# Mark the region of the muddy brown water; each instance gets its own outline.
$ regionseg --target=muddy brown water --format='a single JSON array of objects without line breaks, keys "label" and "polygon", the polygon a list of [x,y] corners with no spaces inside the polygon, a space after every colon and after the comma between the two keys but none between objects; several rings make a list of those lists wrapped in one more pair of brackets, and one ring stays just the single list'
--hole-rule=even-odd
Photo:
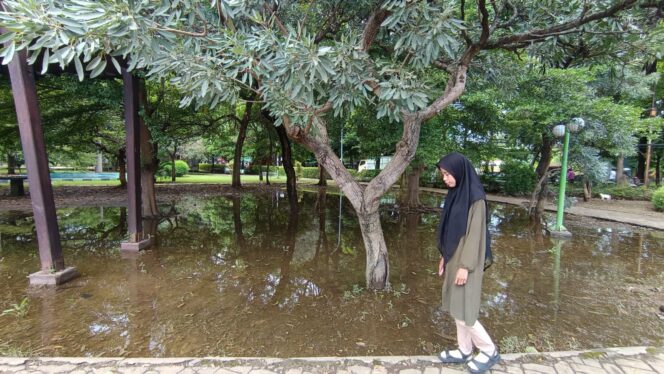
[{"label": "muddy brown water", "polygon": [[[385,197],[382,217],[391,266],[390,291],[376,292],[364,290],[364,251],[358,226],[350,205],[335,195],[300,193],[300,215],[292,217],[282,192],[211,198],[185,197],[162,209],[169,216],[157,222],[146,222],[147,229],[157,232],[157,246],[134,256],[121,255],[118,249],[126,231],[126,209],[118,207],[74,208],[57,209],[66,263],[77,268],[83,276],[54,290],[28,288],[26,276],[40,268],[31,217],[23,212],[0,214],[0,312],[0,355],[84,356],[281,356],[430,355],[442,348],[454,346],[455,333],[453,320],[440,310],[440,280],[435,273],[439,256],[434,244],[438,213],[401,214],[389,206],[393,199]],[[530,223],[523,208],[491,204],[491,228],[495,262],[485,275],[483,304],[480,318],[503,352],[662,344],[664,322],[657,316],[657,308],[664,303],[664,237],[661,232],[570,216],[564,221],[574,237],[564,242],[553,241]],[[434,207],[442,198],[429,194],[422,198]]]}]

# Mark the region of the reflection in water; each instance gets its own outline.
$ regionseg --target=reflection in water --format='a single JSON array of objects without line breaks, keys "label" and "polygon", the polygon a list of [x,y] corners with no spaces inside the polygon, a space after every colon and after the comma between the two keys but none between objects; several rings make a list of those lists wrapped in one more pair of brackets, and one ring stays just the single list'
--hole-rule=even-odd
[{"label": "reflection in water", "polygon": [[[127,229],[125,208],[82,208],[58,210],[65,254],[84,276],[56,290],[29,291],[24,277],[38,265],[33,225],[30,215],[6,214],[0,216],[0,311],[27,297],[31,305],[25,317],[0,316],[0,347],[12,347],[41,355],[168,356],[276,356],[429,354],[455,341],[453,320],[440,311],[440,280],[435,273],[439,255],[434,242],[439,213],[401,213],[388,209],[382,211],[383,227],[390,252],[392,290],[376,293],[364,291],[364,248],[355,214],[343,197],[329,199],[324,189],[300,195],[299,214],[293,214],[283,192],[272,190],[263,195],[221,196],[211,198],[185,197],[163,208],[164,218],[148,222],[143,226],[159,239],[156,247],[130,257],[117,251]],[[664,335],[664,328],[654,312],[662,300],[664,238],[647,230],[573,217],[565,220],[574,237],[567,242],[551,241],[518,207],[491,205],[490,227],[496,263],[485,274],[482,319],[505,351],[515,342],[543,349],[566,349],[653,344]],[[425,196],[422,200],[439,205],[439,196]]]}]

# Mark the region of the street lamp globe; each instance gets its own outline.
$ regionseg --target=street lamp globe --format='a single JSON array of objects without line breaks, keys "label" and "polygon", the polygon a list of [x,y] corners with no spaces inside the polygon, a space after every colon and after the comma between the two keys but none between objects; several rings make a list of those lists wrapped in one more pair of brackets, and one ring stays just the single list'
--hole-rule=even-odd
[{"label": "street lamp globe", "polygon": [[569,128],[570,132],[575,133],[582,129],[585,125],[585,121],[581,118],[580,117],[576,117],[572,119],[568,125],[568,130]]},{"label": "street lamp globe", "polygon": [[565,125],[560,124],[556,126],[555,126],[552,131],[555,136],[559,138],[563,137],[565,134]]}]

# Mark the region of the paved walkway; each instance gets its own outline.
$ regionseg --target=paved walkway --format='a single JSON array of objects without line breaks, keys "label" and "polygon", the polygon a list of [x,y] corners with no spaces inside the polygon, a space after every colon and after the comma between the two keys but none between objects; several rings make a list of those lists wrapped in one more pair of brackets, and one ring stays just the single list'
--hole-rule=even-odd
[{"label": "paved walkway", "polygon": [[[410,374],[457,374],[468,373],[462,365],[443,365],[433,356],[389,356],[389,357],[303,358],[278,359],[274,358],[59,358],[0,358],[0,373],[175,373],[258,374],[282,373],[287,374],[327,373],[344,374],[378,374],[387,373]],[[578,352],[556,352],[544,354],[505,354],[502,361],[490,371],[494,374],[572,374],[576,373],[601,374],[664,374],[664,348],[628,347]]]},{"label": "paved walkway", "polygon": [[[641,214],[621,211],[601,209],[591,208],[579,206],[573,206],[566,209],[564,213],[623,223],[660,230],[664,230],[664,219],[658,219],[652,216]],[[488,194],[486,198],[490,201],[527,207],[530,202],[528,199],[498,195],[494,195]],[[430,188],[420,188],[424,191],[445,194],[445,190]],[[548,202],[545,206],[545,210],[556,212],[558,207]]]}]

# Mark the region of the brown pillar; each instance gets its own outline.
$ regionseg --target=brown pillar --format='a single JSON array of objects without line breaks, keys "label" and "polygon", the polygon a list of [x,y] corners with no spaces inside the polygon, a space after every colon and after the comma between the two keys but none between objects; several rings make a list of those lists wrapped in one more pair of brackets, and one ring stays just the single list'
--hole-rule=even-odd
[{"label": "brown pillar", "polygon": [[150,238],[144,238],[142,226],[141,176],[140,161],[140,133],[139,110],[139,94],[138,79],[130,72],[126,68],[122,68],[122,73],[124,88],[124,108],[126,139],[126,159],[127,181],[128,205],[128,241],[121,243],[121,250],[137,251],[150,245]]},{"label": "brown pillar", "polygon": [[9,72],[17,116],[22,147],[25,159],[29,184],[31,201],[37,236],[41,267],[41,271],[30,275],[30,285],[56,285],[78,276],[75,268],[65,268],[61,245],[53,194],[48,167],[48,163],[36,91],[34,76],[31,67],[27,66],[25,50],[16,53],[9,66]]}]

